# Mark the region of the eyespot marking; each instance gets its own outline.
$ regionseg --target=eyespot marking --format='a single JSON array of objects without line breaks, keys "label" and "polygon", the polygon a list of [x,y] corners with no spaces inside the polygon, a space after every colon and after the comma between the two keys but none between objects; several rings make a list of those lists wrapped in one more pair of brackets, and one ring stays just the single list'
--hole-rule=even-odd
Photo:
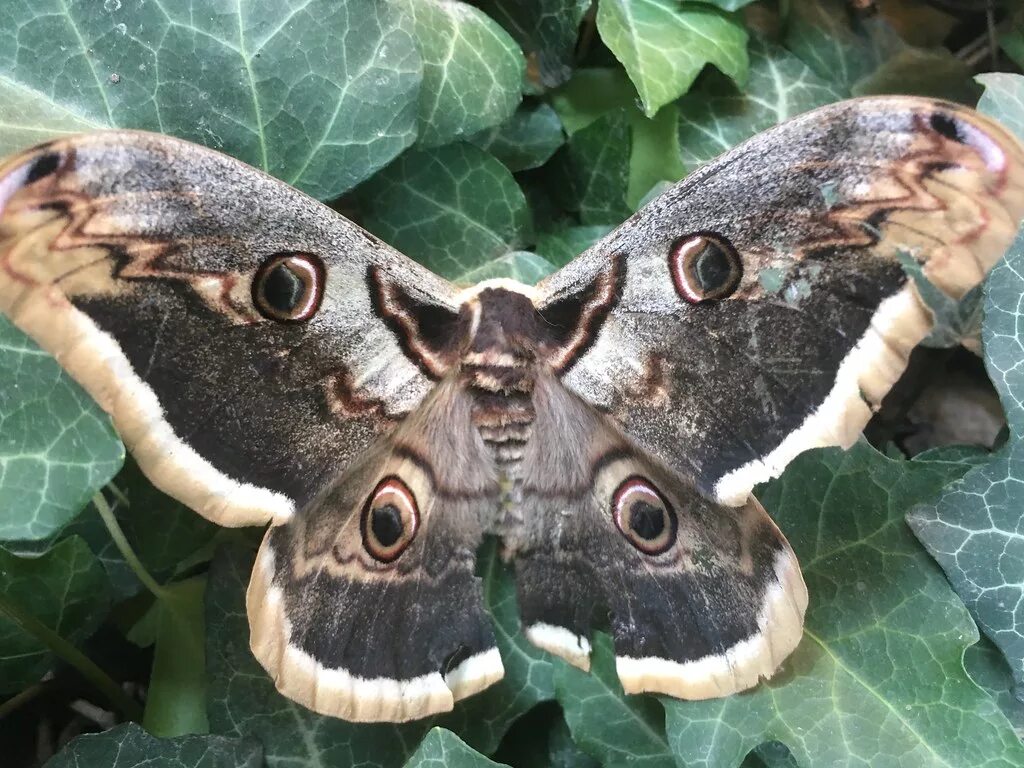
[{"label": "eyespot marking", "polygon": [[635,548],[648,555],[662,554],[674,545],[676,538],[678,522],[674,509],[654,486],[642,477],[633,475],[619,485],[612,497],[612,516],[618,530]]},{"label": "eyespot marking", "polygon": [[694,304],[728,298],[738,287],[743,273],[742,261],[735,249],[725,238],[713,233],[694,233],[680,238],[673,243],[669,255],[669,266],[676,292],[686,301]]},{"label": "eyespot marking", "polygon": [[257,271],[253,283],[253,301],[258,311],[266,318],[280,322],[305,322],[316,314],[322,300],[325,280],[325,269],[321,259],[308,253],[284,252],[275,254],[266,259]]},{"label": "eyespot marking", "polygon": [[30,184],[54,173],[60,165],[61,161],[61,157],[59,153],[53,152],[47,152],[37,157],[29,169],[25,178],[25,183]]},{"label": "eyespot marking", "polygon": [[1007,159],[1005,153],[998,143],[983,130],[968,121],[944,112],[933,112],[929,118],[929,125],[931,129],[946,139],[971,148],[980,155],[988,169],[997,173],[1005,170]]},{"label": "eyespot marking", "polygon": [[388,476],[380,481],[365,503],[361,517],[362,540],[365,549],[373,558],[383,563],[393,563],[407,548],[416,536],[420,523],[418,507],[413,493],[403,481],[395,476]]}]

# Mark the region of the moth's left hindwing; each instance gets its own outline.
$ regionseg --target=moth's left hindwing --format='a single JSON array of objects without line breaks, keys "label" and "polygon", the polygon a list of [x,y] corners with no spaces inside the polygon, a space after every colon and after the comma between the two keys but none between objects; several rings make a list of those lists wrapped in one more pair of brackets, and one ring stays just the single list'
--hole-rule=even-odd
[{"label": "moth's left hindwing", "polygon": [[[133,132],[109,132],[55,141],[15,157],[0,168],[0,310],[50,352],[113,417],[117,429],[145,472],[159,487],[218,523],[237,526],[286,519],[375,438],[409,413],[428,392],[443,362],[435,356],[408,357],[401,345],[415,333],[409,306],[450,312],[450,286],[320,204],[283,183],[219,153],[173,138]],[[404,337],[387,323],[406,322]]]}]

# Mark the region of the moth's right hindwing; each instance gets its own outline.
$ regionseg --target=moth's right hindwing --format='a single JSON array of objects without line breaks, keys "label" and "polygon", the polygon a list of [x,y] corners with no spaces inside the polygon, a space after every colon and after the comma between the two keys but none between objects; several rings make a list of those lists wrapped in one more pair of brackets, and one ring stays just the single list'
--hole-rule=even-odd
[{"label": "moth's right hindwing", "polygon": [[807,594],[793,550],[754,497],[738,508],[723,506],[702,496],[687,479],[628,442],[611,422],[551,378],[541,378],[535,392],[534,438],[526,449],[522,498],[528,513],[521,528],[507,538],[514,552],[519,604],[526,635],[534,644],[588,669],[591,631],[605,627],[613,637],[618,675],[627,693],[654,691],[688,699],[713,698],[746,689],[773,675],[800,641]]}]

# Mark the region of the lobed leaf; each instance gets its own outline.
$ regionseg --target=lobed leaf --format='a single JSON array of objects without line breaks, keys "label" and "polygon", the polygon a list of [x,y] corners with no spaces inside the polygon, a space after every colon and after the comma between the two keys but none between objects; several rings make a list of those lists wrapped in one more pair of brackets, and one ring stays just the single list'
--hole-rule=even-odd
[{"label": "lobed leaf", "polygon": [[3,513],[0,517],[0,541],[44,539],[53,535],[82,510],[92,495],[116,473],[124,459],[124,448],[114,432],[109,418],[60,367],[57,362],[17,329],[7,318],[0,316],[0,497],[3,501]]},{"label": "lobed leaf", "polygon": [[522,105],[505,123],[467,138],[469,142],[494,155],[511,171],[515,172],[538,167],[547,162],[555,151],[563,144],[565,139],[558,115],[547,103],[539,102]]},{"label": "lobed leaf", "polygon": [[679,140],[684,165],[689,173],[747,138],[810,109],[839,100],[848,94],[817,74],[797,57],[780,46],[761,40],[753,40],[750,46],[750,72],[748,86],[742,91],[712,83],[707,87],[692,91],[679,101]]},{"label": "lobed leaf", "polygon": [[414,150],[407,153],[361,188],[360,195],[367,227],[397,248],[442,276],[454,278],[504,255],[530,238],[530,214],[525,198],[508,169],[492,156],[472,145],[461,143],[430,150]]},{"label": "lobed leaf", "polygon": [[499,765],[477,752],[467,745],[452,732],[442,728],[433,728],[426,735],[415,752],[405,764],[405,768],[491,768]]},{"label": "lobed leaf", "polygon": [[597,26],[603,40],[623,65],[637,89],[647,116],[652,118],[661,107],[685,93],[707,63],[712,63],[740,85],[746,80],[748,64],[746,50],[747,34],[741,23],[705,4],[672,0],[604,0],[598,4]]},{"label": "lobed leaf", "polygon": [[737,766],[752,748],[769,739],[786,744],[800,765],[859,766],[1012,766],[1024,759],[1024,748],[1000,709],[967,677],[962,664],[963,651],[978,638],[972,621],[934,563],[923,553],[902,521],[907,509],[936,497],[943,487],[964,472],[965,465],[954,462],[925,462],[908,472],[908,462],[889,460],[862,442],[846,453],[836,449],[810,451],[796,458],[781,478],[768,486],[760,497],[800,557],[811,600],[806,619],[804,640],[774,679],[746,694],[703,702],[664,701],[673,752],[686,766]]},{"label": "lobed leaf", "polygon": [[140,128],[175,135],[227,152],[320,198],[332,198],[371,175],[414,141],[422,65],[414,41],[392,5],[369,0],[296,0],[237,3],[212,12],[196,13],[189,3],[111,1],[79,3],[46,0],[38,3],[6,3],[0,6],[0,124],[16,124],[17,130],[4,136],[3,149],[12,149],[24,140],[35,142],[62,133],[96,127]]},{"label": "lobed leaf", "polygon": [[102,733],[88,734],[77,737],[45,764],[45,768],[88,768],[93,766],[107,768],[137,768],[142,765],[148,768],[262,768],[261,750],[256,742],[229,739],[218,736],[187,736],[169,739],[156,738],[134,723],[124,723]]},{"label": "lobed leaf", "polygon": [[516,42],[496,23],[479,10],[456,0],[402,0],[401,7],[410,19],[423,61],[423,82],[419,98],[419,143],[424,146],[439,146],[499,124],[512,114],[519,102],[525,62]]},{"label": "lobed leaf", "polygon": [[[922,506],[911,511],[907,520],[917,536],[944,569],[950,581],[984,631],[1003,652],[1018,686],[1024,684],[1024,547],[1021,541],[1021,510],[1024,506],[1024,379],[1019,365],[1024,353],[1024,336],[1021,332],[1021,297],[1024,293],[1024,233],[1023,229],[1005,257],[993,270],[985,285],[985,318],[982,334],[987,371],[1000,396],[1011,433],[1007,444],[987,463],[972,469],[933,506]],[[989,75],[979,78],[987,87],[980,107],[1024,137],[1024,76]]]},{"label": "lobed leaf", "polygon": [[526,55],[528,63],[527,74],[529,81],[548,88],[558,86],[570,78],[574,62],[574,55],[580,24],[593,0],[518,0],[511,2],[500,0],[481,0],[480,7],[506,29],[519,44]]},{"label": "lobed leaf", "polygon": [[17,614],[24,612],[72,644],[80,643],[93,633],[106,616],[110,601],[108,584],[102,567],[82,540],[75,537],[60,542],[39,556],[19,556],[0,547],[0,695],[12,693],[41,679],[53,664],[53,656],[43,639],[17,620]]}]

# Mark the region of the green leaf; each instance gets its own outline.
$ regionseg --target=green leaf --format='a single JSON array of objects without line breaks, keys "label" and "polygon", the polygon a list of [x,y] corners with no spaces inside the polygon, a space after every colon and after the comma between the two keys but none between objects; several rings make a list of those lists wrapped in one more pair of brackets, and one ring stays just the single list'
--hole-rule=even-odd
[{"label": "green leaf", "polygon": [[54,659],[47,641],[17,621],[8,611],[24,612],[72,645],[78,644],[90,636],[105,618],[109,607],[109,587],[102,567],[81,539],[71,538],[59,543],[40,556],[20,557],[0,547],[0,694],[11,693],[39,680],[52,666]]},{"label": "green leaf", "polygon": [[[129,459],[111,484],[119,491],[111,502],[115,517],[131,546],[148,571],[161,583],[177,573],[180,566],[195,561],[196,556],[207,560],[211,542],[221,529],[184,505],[156,489],[145,477],[134,460]],[[107,571],[116,601],[136,595],[143,587],[131,567],[124,561],[99,513],[92,504],[65,528],[61,535],[79,535],[88,543]]]},{"label": "green leaf", "polygon": [[494,541],[485,548],[480,561],[485,599],[495,619],[495,630],[506,673],[502,682],[459,704],[452,713],[427,721],[398,725],[351,724],[338,719],[320,716],[277,694],[271,679],[251,655],[248,645],[248,628],[244,598],[254,555],[237,549],[224,549],[212,564],[207,592],[206,619],[207,623],[208,713],[212,732],[261,740],[264,746],[268,768],[282,768],[296,763],[398,765],[407,759],[426,730],[435,724],[458,732],[472,747],[491,753],[513,721],[538,702],[554,697],[550,661],[520,635],[514,600],[515,587],[497,555]]},{"label": "green leaf", "polygon": [[633,766],[640,768],[671,768],[675,765],[666,734],[662,707],[654,698],[643,696],[625,696],[615,672],[614,655],[609,637],[599,633],[594,640],[590,673],[584,672],[561,661],[557,665],[555,677],[556,693],[575,743],[606,767]]},{"label": "green leaf", "polygon": [[528,59],[527,78],[548,88],[557,86],[569,79],[572,73],[573,59],[580,24],[592,0],[518,0],[511,2],[504,0],[484,0],[478,4],[481,8],[504,27],[521,46]]},{"label": "green leaf", "polygon": [[0,497],[3,501],[3,513],[0,517],[0,540],[38,540],[51,536],[78,514],[95,492],[117,472],[124,459],[124,448],[114,432],[109,418],[62,370],[57,362],[12,325],[10,321],[0,315]]},{"label": "green leaf", "polygon": [[89,131],[108,126],[104,123],[84,117],[53,101],[41,94],[7,77],[0,76],[0,156],[5,156],[27,147],[61,135]]},{"label": "green leaf", "polygon": [[[1024,349],[1024,337],[1020,332],[1020,298],[1024,293],[1024,233],[1022,229],[1005,257],[993,270],[985,285],[985,319],[982,333],[988,374],[1000,395],[1010,431],[1008,443],[986,464],[972,469],[933,506],[915,508],[907,519],[912,529],[938,562],[982,629],[1003,652],[1018,685],[1024,684],[1024,624],[1019,613],[1024,591],[1024,547],[1020,535],[1020,521],[1024,498],[1024,377],[1019,365]],[[1024,76],[990,75],[979,78],[987,87],[980,107],[1024,138]]]},{"label": "green leaf", "polygon": [[861,441],[849,451],[817,450],[802,454],[761,495],[762,502],[788,537],[799,557],[810,596],[804,640],[773,680],[741,696],[702,702],[664,701],[673,751],[683,765],[736,766],[751,749],[768,739],[784,743],[802,766],[912,765],[921,767],[1000,766],[1019,764],[1024,758],[1024,748],[997,705],[968,678],[961,663],[964,649],[978,638],[973,622],[935,565],[919,547],[902,519],[909,508],[932,499],[965,468],[956,462],[911,462],[889,460]]},{"label": "green leaf", "polygon": [[610,225],[593,225],[585,226],[569,227],[540,235],[535,249],[549,261],[557,266],[563,266],[579,255],[613,229]]},{"label": "green leaf", "polygon": [[852,95],[857,96],[880,94],[903,94],[927,96],[974,104],[982,90],[971,80],[972,70],[970,66],[947,50],[926,50],[908,48],[898,52],[878,67],[874,72],[858,81],[852,89]]},{"label": "green leaf", "polygon": [[179,736],[191,733],[206,733],[209,729],[206,712],[206,670],[204,645],[204,600],[205,578],[197,577],[163,587],[157,599],[157,629],[153,666],[149,682],[143,724],[150,733],[162,737]]},{"label": "green leaf", "polygon": [[610,112],[631,107],[635,109],[636,91],[625,72],[619,69],[596,67],[578,70],[571,80],[551,94],[551,103],[558,114],[566,131],[570,136]]},{"label": "green leaf", "polygon": [[525,63],[521,52],[513,39],[496,23],[476,8],[455,0],[402,0],[401,6],[411,19],[423,62],[423,81],[419,101],[420,143],[425,146],[439,146],[501,123],[514,111],[521,98],[521,87]]},{"label": "green leaf", "polygon": [[1015,729],[1019,737],[1024,738],[1024,703],[1015,694],[1015,683],[1010,669],[1000,651],[990,640],[983,636],[980,641],[966,650],[964,657],[964,666],[970,677],[994,699]]},{"label": "green leaf", "polygon": [[706,5],[675,0],[604,0],[598,4],[597,23],[602,39],[623,65],[637,89],[647,115],[651,118],[664,105],[686,92],[706,64],[712,63],[740,84],[746,80],[748,63],[746,49],[747,33],[739,22]]},{"label": "green leaf", "polygon": [[927,279],[920,264],[910,253],[900,252],[898,256],[905,272],[911,276],[922,299],[933,313],[933,326],[927,337],[921,342],[924,346],[941,348],[952,347],[962,344],[980,353],[979,340],[982,324],[982,289],[980,285],[969,290],[958,300],[952,298]]},{"label": "green leaf", "polygon": [[1024,68],[1024,8],[1020,8],[1011,18],[999,38],[999,43],[1004,52],[1020,67]]},{"label": "green leaf", "polygon": [[538,254],[528,251],[513,251],[505,255],[462,274],[455,278],[455,283],[463,285],[471,285],[494,278],[509,278],[531,286],[556,269],[555,265]]},{"label": "green leaf", "polygon": [[442,728],[433,728],[427,734],[415,752],[405,764],[405,768],[487,768],[499,765],[472,749],[450,731]]},{"label": "green leaf", "polygon": [[263,768],[260,746],[253,741],[241,741],[215,736],[187,736],[170,739],[155,738],[135,723],[124,723],[102,733],[88,734],[77,737],[46,763],[45,768],[135,768],[142,766],[149,768]]},{"label": "green leaf", "polygon": [[551,106],[542,102],[523,104],[505,123],[467,138],[469,142],[496,156],[511,171],[516,172],[538,167],[544,164],[564,142],[565,138],[558,115]]},{"label": "green leaf", "polygon": [[794,55],[774,44],[754,39],[750,47],[750,79],[743,92],[739,92],[723,83],[714,83],[686,95],[679,103],[679,137],[684,165],[689,172],[750,137],[803,112],[838,100],[847,95],[817,75]]},{"label": "green leaf", "polygon": [[414,42],[392,5],[371,0],[312,0],[306,3],[240,2],[207,12],[195,12],[189,4],[111,0],[107,2],[73,3],[48,0],[36,3],[4,3],[0,9],[0,30],[8,31],[0,48],[0,125],[17,125],[12,133],[4,131],[0,143],[5,148],[88,127],[142,128],[183,137],[227,152],[321,198],[335,197],[389,162],[415,139],[417,104],[422,67]]},{"label": "green leaf", "polygon": [[907,46],[881,17],[859,18],[850,13],[846,0],[789,0],[790,12],[783,44],[807,65],[817,75],[845,95],[851,93],[858,82],[876,71],[881,64]]},{"label": "green leaf", "polygon": [[678,110],[673,104],[660,109],[652,119],[646,119],[637,109],[631,112],[631,125],[632,145],[629,164],[629,177],[626,197],[627,205],[634,211],[641,207],[641,202],[649,193],[651,189],[663,182],[676,182],[685,174],[681,158],[678,131]]},{"label": "green leaf", "polygon": [[560,153],[555,182],[556,192],[564,198],[564,208],[577,214],[581,223],[585,225],[618,224],[633,212],[626,199],[628,186],[631,143],[628,120],[623,112],[612,112],[574,133]]},{"label": "green leaf", "polygon": [[456,144],[431,150],[414,150],[406,153],[360,189],[360,199],[364,207],[365,225],[396,248],[444,277],[456,277],[504,255],[529,239],[531,227],[529,212],[524,196],[508,169],[489,154],[469,144]]},{"label": "green leaf", "polygon": [[1024,76],[1004,73],[989,73],[977,76],[976,80],[986,88],[978,103],[979,110],[994,117],[1017,135],[1019,139],[1024,140]]}]

